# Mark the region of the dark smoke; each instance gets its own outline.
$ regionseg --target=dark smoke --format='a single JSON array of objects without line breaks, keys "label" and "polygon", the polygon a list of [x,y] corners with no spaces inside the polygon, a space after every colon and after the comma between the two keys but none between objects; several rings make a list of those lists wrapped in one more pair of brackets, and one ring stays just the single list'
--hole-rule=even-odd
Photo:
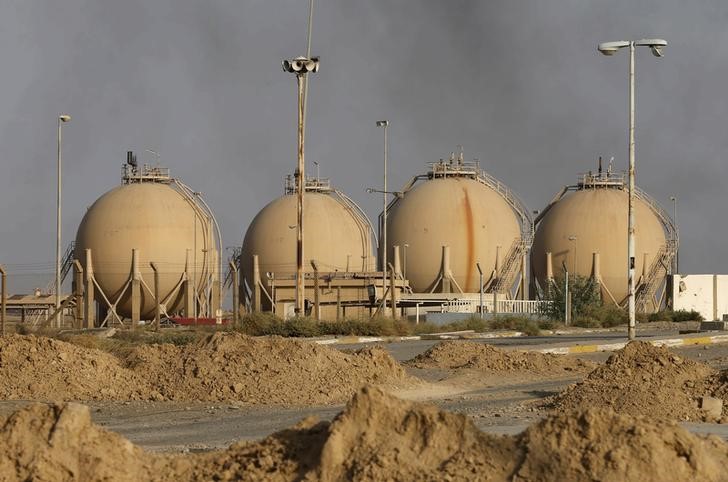
[{"label": "dark smoke", "polygon": [[[381,132],[373,123],[382,117],[391,120],[391,188],[396,188],[462,143],[467,158],[475,157],[522,196],[532,209],[540,209],[562,185],[574,181],[576,173],[596,168],[597,156],[613,157],[619,169],[626,164],[627,56],[601,57],[594,48],[599,41],[656,36],[669,40],[664,59],[654,59],[647,50],[637,53],[638,183],[671,210],[669,196],[678,196],[682,240],[681,267],[684,272],[728,272],[725,213],[728,139],[724,126],[728,4],[714,0],[697,4],[673,1],[454,1],[316,0],[312,53],[322,56],[321,71],[311,79],[307,159],[320,161],[322,174],[331,177],[375,218],[381,199],[364,193],[365,186],[381,186]],[[0,3],[0,55],[3,65],[0,96],[0,264],[38,263],[52,272],[55,236],[55,117],[62,111],[74,116],[64,131],[64,244],[71,240],[86,207],[116,183],[126,150],[157,149],[172,172],[206,195],[222,225],[225,246],[237,245],[254,214],[282,190],[282,179],[295,165],[295,81],[280,69],[281,59],[304,53],[308,1],[82,0],[12,0]]]}]

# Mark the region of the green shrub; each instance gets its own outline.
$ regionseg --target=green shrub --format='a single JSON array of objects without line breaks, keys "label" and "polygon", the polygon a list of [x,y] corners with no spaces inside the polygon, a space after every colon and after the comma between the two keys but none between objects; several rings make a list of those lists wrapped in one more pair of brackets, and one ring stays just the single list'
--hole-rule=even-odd
[{"label": "green shrub", "polygon": [[[627,324],[629,320],[628,313],[623,309],[611,304],[607,305],[603,305],[593,306],[586,310],[583,317],[591,320],[589,327],[612,327]],[[579,326],[586,326],[584,325],[576,325]]]},{"label": "green shrub", "polygon": [[657,321],[684,322],[682,321],[703,321],[704,319],[700,313],[694,310],[687,311],[687,310],[664,310],[649,315],[648,321],[652,322]]},{"label": "green shrub", "polygon": [[[587,314],[592,309],[601,305],[599,285],[592,278],[575,275],[569,275],[569,291],[571,295],[571,305],[572,319],[577,319]],[[542,315],[553,320],[564,320],[566,306],[565,281],[563,277],[555,279],[553,284],[545,293],[544,300],[552,302],[544,306],[546,307]]]}]

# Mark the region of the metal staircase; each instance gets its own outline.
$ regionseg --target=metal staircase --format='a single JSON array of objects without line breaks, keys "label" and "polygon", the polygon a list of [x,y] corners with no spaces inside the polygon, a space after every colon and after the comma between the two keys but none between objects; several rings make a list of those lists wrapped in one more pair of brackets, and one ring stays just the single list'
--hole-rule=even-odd
[{"label": "metal staircase", "polygon": [[660,288],[664,283],[667,275],[676,249],[671,239],[666,245],[662,246],[654,258],[645,278],[636,291],[636,310],[640,312],[650,312],[659,311],[663,300],[655,298]]},{"label": "metal staircase", "polygon": [[[63,283],[70,270],[73,265],[75,246],[75,241],[69,244],[66,249],[61,260],[61,283]],[[45,293],[56,294],[56,281],[54,277],[46,286]]]},{"label": "metal staircase", "polygon": [[647,204],[659,219],[665,231],[666,239],[666,244],[662,246],[653,259],[646,276],[641,285],[636,291],[635,302],[637,311],[642,312],[658,311],[662,304],[662,299],[655,298],[661,287],[666,284],[666,275],[671,273],[673,260],[677,254],[679,243],[679,233],[674,221],[660,205],[656,200],[640,189],[635,187],[635,196]]},{"label": "metal staircase", "polygon": [[506,293],[511,296],[511,290],[517,278],[520,274],[521,263],[524,254],[526,254],[529,248],[529,244],[528,240],[518,239],[513,243],[506,256],[502,266],[496,275],[496,279],[488,291],[494,293]]}]

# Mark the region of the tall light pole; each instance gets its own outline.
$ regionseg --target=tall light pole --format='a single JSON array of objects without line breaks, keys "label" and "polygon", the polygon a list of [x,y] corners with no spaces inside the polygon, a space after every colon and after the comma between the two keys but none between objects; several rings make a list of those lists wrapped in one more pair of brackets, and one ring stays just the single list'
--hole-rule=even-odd
[{"label": "tall light pole", "polygon": [[[673,204],[673,223],[675,227],[676,234],[677,234],[679,240],[679,231],[677,219],[677,200],[676,196],[671,196],[670,199]],[[679,274],[679,247],[678,245],[675,255],[673,264],[674,268],[673,274]]]},{"label": "tall light pole", "polygon": [[662,50],[668,43],[662,39],[643,39],[636,41],[619,41],[602,43],[598,45],[599,52],[608,56],[614,55],[619,49],[629,47],[629,166],[628,170],[629,180],[628,225],[628,309],[629,319],[628,338],[632,341],[635,337],[636,324],[635,317],[635,226],[634,203],[635,171],[635,62],[635,46],[648,46],[656,57],[663,57]]},{"label": "tall light pole", "polygon": [[297,260],[296,283],[296,305],[295,309],[297,316],[305,316],[305,310],[304,258],[304,214],[303,210],[305,185],[304,135],[305,129],[305,118],[304,114],[305,104],[305,88],[307,84],[307,75],[311,72],[317,72],[319,68],[319,57],[297,57],[290,60],[284,60],[282,64],[283,70],[296,75],[298,90],[298,163],[295,175],[297,186]]},{"label": "tall light pole", "polygon": [[569,242],[570,241],[574,241],[574,275],[577,276],[578,274],[578,238],[576,235],[572,235],[568,237]]},{"label": "tall light pole", "polygon": [[54,325],[60,328],[62,319],[60,312],[61,300],[60,302],[61,293],[61,245],[62,233],[61,229],[62,215],[61,202],[62,204],[62,179],[61,175],[62,171],[62,124],[71,121],[70,115],[60,114],[57,119],[57,225],[56,260],[55,304],[56,312],[54,320]]},{"label": "tall light pole", "polygon": [[381,253],[383,276],[383,293],[385,289],[387,276],[387,191],[387,171],[388,149],[388,131],[389,121],[385,120],[381,120],[376,122],[377,127],[383,128],[384,136],[384,153],[383,157],[384,161],[383,186],[383,206],[382,229],[382,233],[381,237],[382,243],[382,249]]}]

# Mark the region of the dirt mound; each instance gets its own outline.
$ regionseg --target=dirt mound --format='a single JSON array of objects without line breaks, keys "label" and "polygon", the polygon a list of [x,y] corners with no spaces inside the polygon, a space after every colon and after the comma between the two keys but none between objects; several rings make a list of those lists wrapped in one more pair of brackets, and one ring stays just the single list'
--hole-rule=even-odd
[{"label": "dirt mound", "polygon": [[349,354],[308,342],[275,337],[255,338],[235,333],[217,332],[197,343],[180,347],[168,344],[144,346],[135,349],[127,361],[134,370],[144,373],[154,384],[160,399],[202,401],[236,400],[254,404],[303,405],[325,404],[345,401],[361,386],[367,384],[381,384],[389,386],[410,386],[415,382],[387,352],[378,347],[371,347]]},{"label": "dirt mound", "polygon": [[653,417],[683,420],[699,420],[703,418],[703,412],[698,407],[697,398],[709,393],[703,382],[709,378],[715,376],[715,371],[706,365],[678,356],[664,347],[657,347],[645,342],[631,342],[624,348],[612,354],[605,364],[595,369],[583,381],[571,386],[548,402],[548,406],[559,410],[592,407],[609,407],[620,413],[626,413],[634,415],[648,415]]},{"label": "dirt mound", "polygon": [[148,399],[150,391],[147,381],[137,374],[125,368],[115,356],[99,350],[85,348],[45,337],[13,335],[0,338],[0,399],[67,400],[127,400]]},{"label": "dirt mound", "polygon": [[322,449],[316,475],[322,480],[470,480],[474,478],[502,480],[514,469],[515,462],[513,455],[517,448],[514,439],[488,435],[478,430],[466,416],[442,411],[433,406],[399,400],[377,389],[365,388],[350,401],[346,408],[330,425],[327,439]]},{"label": "dirt mound", "polygon": [[672,423],[614,414],[611,410],[590,410],[564,413],[545,419],[518,436],[496,436],[480,432],[467,417],[442,411],[433,406],[397,399],[376,388],[364,388],[350,401],[345,410],[329,424],[308,422],[291,430],[280,432],[259,443],[242,444],[221,452],[185,462],[196,468],[191,472],[201,479],[220,477],[220,467],[226,468],[222,480],[283,480],[364,481],[372,480],[457,481],[481,480],[490,481],[522,480],[549,482],[554,480],[587,481],[599,480],[612,481],[632,480],[649,481],[679,480],[712,481],[726,480],[723,469],[728,462],[728,444],[716,437],[701,438]]},{"label": "dirt mound", "polygon": [[628,480],[651,481],[684,480],[699,481],[728,481],[724,468],[728,462],[728,444],[716,436],[704,438],[696,436],[674,423],[658,420],[617,414],[610,410],[592,408],[585,411],[568,412],[547,418],[532,426],[520,436],[518,445],[526,454],[513,480],[544,481],[564,480],[573,481],[624,481]]},{"label": "dirt mound", "polygon": [[331,423],[308,420],[256,443],[238,443],[223,451],[186,455],[147,454],[124,439],[91,424],[87,408],[73,404],[52,406],[32,405],[0,422],[0,472],[5,480],[51,480],[55,481],[148,480],[176,482],[218,480],[282,481],[305,480],[337,481],[392,480],[414,480],[491,481],[524,480],[543,482],[555,480],[584,481],[653,481],[676,480],[711,481],[726,480],[723,469],[728,462],[728,444],[716,437],[700,438],[672,423],[614,414],[611,410],[591,410],[553,415],[516,436],[497,436],[480,432],[467,417],[441,411],[435,407],[397,399],[376,388],[363,388]]},{"label": "dirt mound", "polygon": [[487,344],[463,341],[445,341],[437,344],[406,363],[417,368],[438,368],[455,369],[464,368],[496,372],[526,371],[531,372],[555,374],[566,371],[578,371],[583,372],[591,370],[595,365],[590,362],[562,355],[544,354],[536,352],[506,351]]},{"label": "dirt mound", "polygon": [[119,435],[104,430],[92,424],[88,408],[82,405],[70,404],[52,406],[36,404],[16,412],[0,422],[0,473],[3,481],[67,481],[104,480],[127,481],[151,480],[150,468],[139,461],[146,457],[144,452]]}]

